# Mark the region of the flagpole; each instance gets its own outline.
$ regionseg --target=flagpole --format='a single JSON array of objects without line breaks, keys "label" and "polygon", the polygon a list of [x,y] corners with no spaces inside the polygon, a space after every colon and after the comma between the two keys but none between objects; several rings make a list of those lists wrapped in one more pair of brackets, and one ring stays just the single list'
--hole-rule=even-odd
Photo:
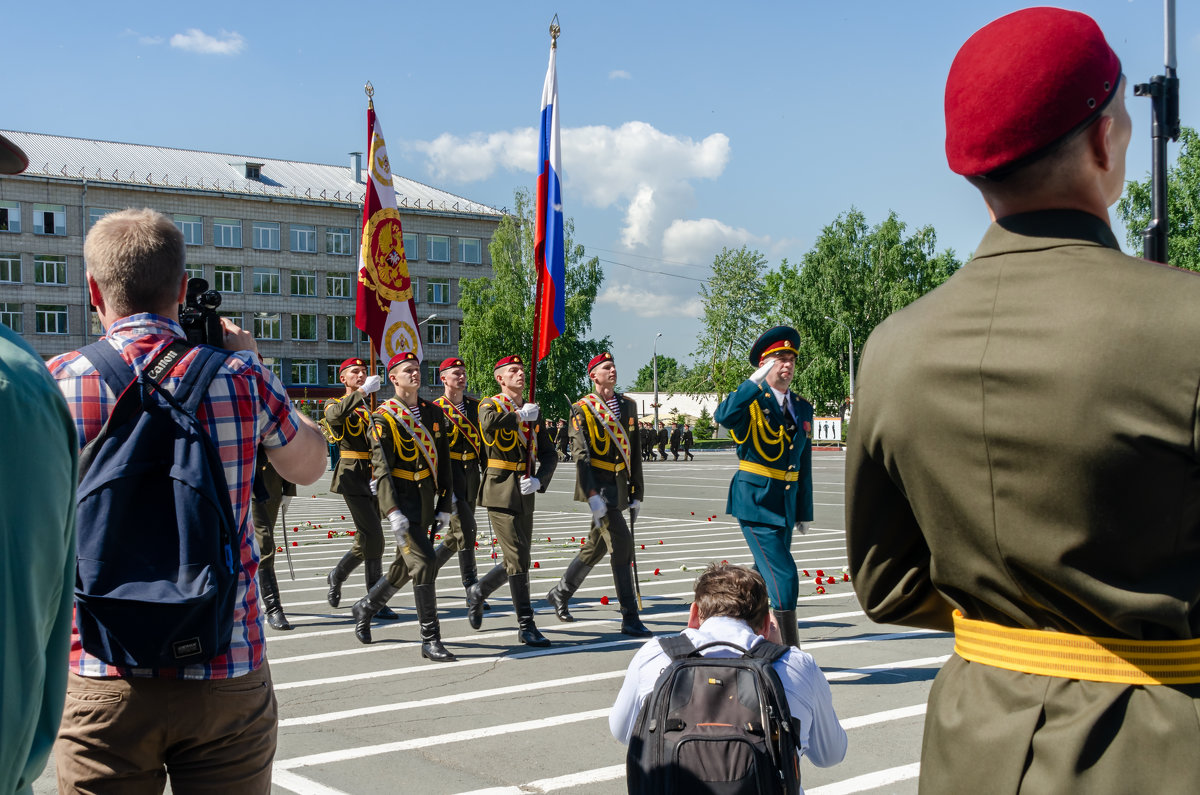
[{"label": "flagpole", "polygon": [[[367,130],[368,134],[367,155],[370,159],[374,120],[373,92],[373,84],[369,81],[364,86],[364,92],[368,98],[368,119]],[[368,376],[377,375],[375,342],[368,335],[369,351],[369,363]],[[363,210],[363,219],[360,228],[360,247],[362,244],[361,237],[366,228],[368,207],[367,197],[364,193]],[[379,392],[374,392],[368,398],[370,411],[374,412],[376,408],[376,396]]]}]

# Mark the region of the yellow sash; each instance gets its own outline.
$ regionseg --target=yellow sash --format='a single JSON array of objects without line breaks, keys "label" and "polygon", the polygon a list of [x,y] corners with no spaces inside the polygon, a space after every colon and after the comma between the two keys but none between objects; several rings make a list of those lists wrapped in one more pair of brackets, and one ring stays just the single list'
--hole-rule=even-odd
[{"label": "yellow sash", "polygon": [[392,398],[381,404],[380,409],[393,425],[393,433],[396,432],[396,420],[401,425],[417,445],[432,473],[435,489],[437,488],[437,455],[436,446],[433,438],[420,420],[419,415],[397,398]]},{"label": "yellow sash", "polygon": [[[516,403],[505,395],[501,393],[487,399],[492,401],[500,408],[507,412],[514,413],[520,408]],[[518,429],[516,433],[517,438],[521,446],[528,449],[530,439],[533,426],[518,419]],[[495,438],[493,438],[493,442],[488,444],[495,445]],[[511,449],[511,447],[503,449]]]},{"label": "yellow sash", "polygon": [[598,438],[593,420],[593,415],[600,423],[609,437],[616,442],[627,469],[630,467],[631,451],[631,445],[623,427],[613,414],[608,404],[593,393],[586,395],[579,400],[576,405],[585,410],[584,414],[588,421],[593,449]]},{"label": "yellow sash", "polygon": [[[435,403],[441,407],[458,432],[465,436],[478,456],[481,448],[481,442],[477,428],[461,411],[443,395],[435,399]],[[455,443],[453,438],[451,444]]]}]

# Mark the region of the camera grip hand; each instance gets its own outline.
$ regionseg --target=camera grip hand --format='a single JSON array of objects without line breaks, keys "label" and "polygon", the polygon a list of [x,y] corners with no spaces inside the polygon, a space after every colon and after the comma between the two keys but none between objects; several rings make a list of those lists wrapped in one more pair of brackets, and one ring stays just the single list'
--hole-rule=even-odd
[{"label": "camera grip hand", "polygon": [[258,356],[258,348],[253,334],[249,331],[241,328],[226,317],[221,317],[220,321],[224,334],[223,347],[230,351],[248,351]]}]

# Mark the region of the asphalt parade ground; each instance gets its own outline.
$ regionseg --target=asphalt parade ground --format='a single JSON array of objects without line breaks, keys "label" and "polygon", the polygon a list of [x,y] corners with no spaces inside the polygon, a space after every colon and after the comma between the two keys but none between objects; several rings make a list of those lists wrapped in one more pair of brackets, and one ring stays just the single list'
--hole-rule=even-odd
[{"label": "asphalt parade ground", "polygon": [[[493,594],[480,632],[469,628],[456,557],[451,559],[437,581],[443,641],[460,661],[438,665],[422,660],[411,590],[406,587],[390,601],[402,620],[373,623],[374,644],[362,646],[353,635],[350,605],[364,593],[362,567],[345,583],[339,610],[327,605],[325,574],[350,545],[352,524],[342,498],[328,492],[328,478],[300,492],[287,513],[286,536],[296,574],[292,580],[284,553],[277,553],[276,570],[292,632],[268,631],[268,654],[279,704],[280,723],[273,792],[312,795],[374,793],[481,794],[567,792],[595,795],[625,792],[624,747],[609,735],[607,717],[631,657],[643,641],[623,636],[608,563],[597,566],[571,603],[576,623],[559,623],[545,598],[588,533],[587,505],[573,502],[574,466],[564,464],[536,505],[531,586],[539,628],[554,644],[545,650],[519,646],[507,586]],[[814,457],[815,523],[809,534],[794,538],[793,551],[802,575],[798,612],[801,647],[813,655],[830,682],[836,708],[850,739],[845,762],[826,770],[804,762],[801,782],[810,795],[868,792],[915,793],[925,705],[932,679],[953,648],[950,634],[873,624],[864,617],[844,574],[844,454],[818,451]],[[646,502],[634,530],[645,622],[656,634],[678,633],[686,624],[694,579],[709,561],[752,562],[736,522],[724,513],[726,489],[737,461],[731,452],[698,453],[695,460],[646,463]],[[480,508],[479,572],[492,563],[486,514]],[[34,792],[54,792],[52,761]],[[825,593],[816,592],[819,573]]]}]

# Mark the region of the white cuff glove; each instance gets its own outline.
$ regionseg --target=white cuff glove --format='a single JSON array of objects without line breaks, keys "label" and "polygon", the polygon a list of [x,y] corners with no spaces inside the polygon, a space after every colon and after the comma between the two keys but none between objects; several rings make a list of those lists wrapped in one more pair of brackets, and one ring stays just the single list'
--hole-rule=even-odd
[{"label": "white cuff glove", "polygon": [[539,412],[539,408],[537,404],[531,403],[525,403],[516,413],[523,422],[533,422],[538,418]]},{"label": "white cuff glove", "polygon": [[587,502],[591,511],[593,526],[598,528],[607,513],[607,506],[602,496],[598,494],[589,497]]},{"label": "white cuff glove", "polygon": [[410,526],[409,520],[400,510],[396,510],[391,513],[387,517],[397,544],[397,546],[404,547],[405,539]]},{"label": "white cuff glove", "polygon": [[451,514],[446,512],[438,512],[435,516],[435,523],[438,527],[440,529],[448,525],[451,519]]},{"label": "white cuff glove", "polygon": [[794,526],[794,531],[802,535],[806,534],[811,526],[811,522],[802,522],[796,522]]},{"label": "white cuff glove", "polygon": [[288,509],[292,500],[292,496],[287,495],[283,495],[281,499],[281,506],[284,512]]},{"label": "white cuff glove", "polygon": [[365,394],[371,394],[376,392],[380,389],[381,383],[381,379],[379,375],[371,375],[366,378],[361,388],[362,392]]},{"label": "white cuff glove", "polygon": [[540,481],[535,477],[521,476],[519,483],[519,488],[522,495],[531,495],[538,491],[541,487]]},{"label": "white cuff glove", "polygon": [[758,368],[749,378],[754,384],[761,385],[778,360],[775,356],[770,356],[767,361]]},{"label": "white cuff glove", "polygon": [[371,494],[377,496],[378,487],[379,479],[372,479],[369,483],[369,487]]},{"label": "white cuff glove", "polygon": [[641,500],[634,499],[629,504],[629,509],[632,519],[635,520],[639,514],[642,506]]}]

